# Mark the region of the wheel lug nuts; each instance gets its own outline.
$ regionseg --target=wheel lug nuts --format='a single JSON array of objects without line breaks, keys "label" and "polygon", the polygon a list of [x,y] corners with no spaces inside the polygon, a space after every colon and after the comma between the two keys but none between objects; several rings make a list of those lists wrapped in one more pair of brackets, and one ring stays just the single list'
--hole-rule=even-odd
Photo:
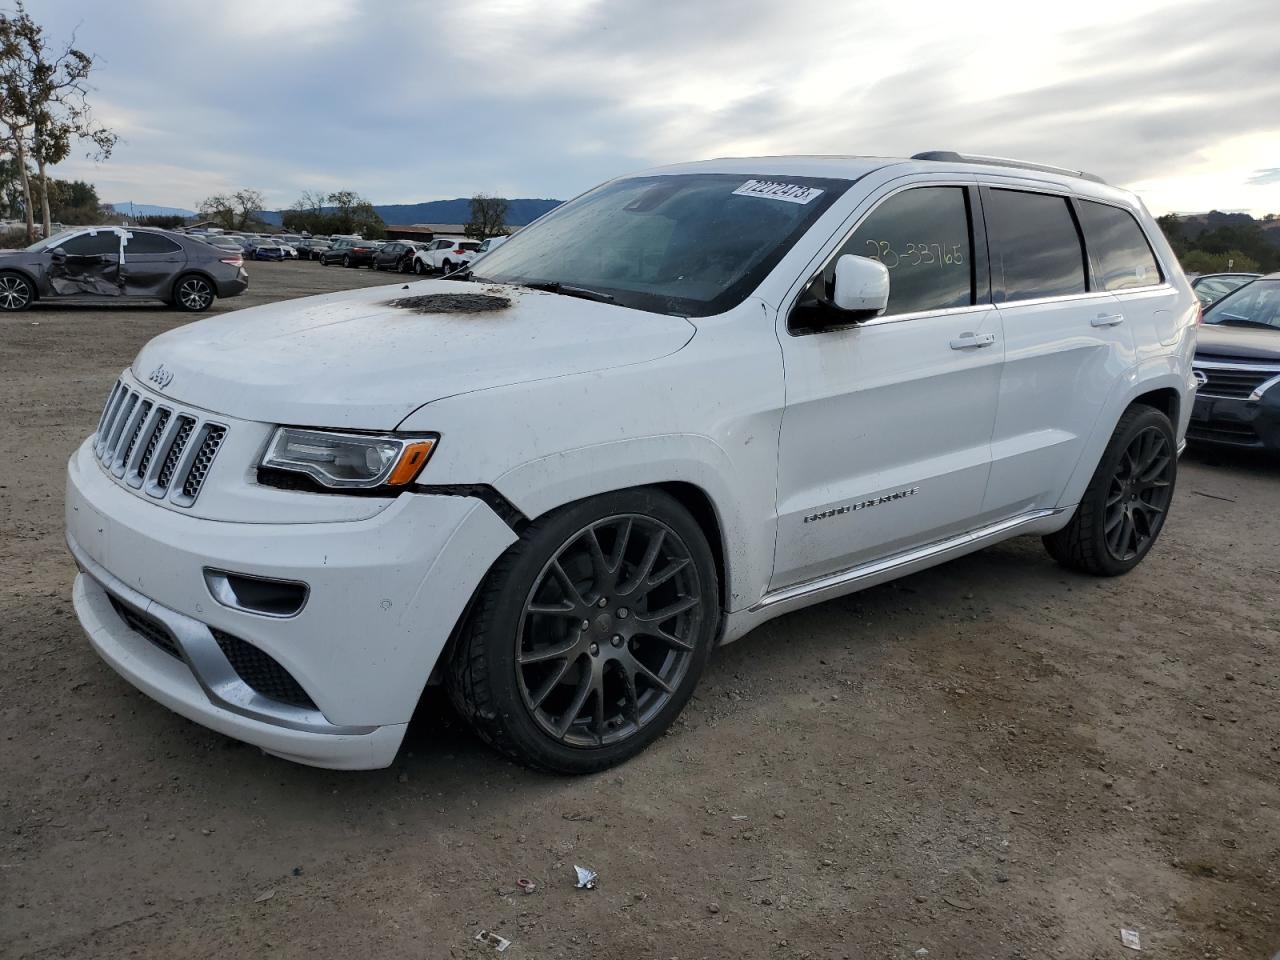
[{"label": "wheel lug nuts", "polygon": [[615,634],[611,640],[612,645],[616,648],[622,646],[624,641],[621,635]]},{"label": "wheel lug nuts", "polygon": [[589,650],[590,654],[594,656],[598,655],[599,651],[598,644],[594,643],[590,643]]},{"label": "wheel lug nuts", "polygon": [[597,602],[597,607],[603,608],[607,606],[608,602],[607,598],[601,596]]},{"label": "wheel lug nuts", "polygon": [[627,608],[623,607],[618,609],[616,616],[620,619],[624,619],[628,616],[629,612]]},{"label": "wheel lug nuts", "polygon": [[590,629],[590,621],[585,619],[581,621],[581,630],[585,631]]}]

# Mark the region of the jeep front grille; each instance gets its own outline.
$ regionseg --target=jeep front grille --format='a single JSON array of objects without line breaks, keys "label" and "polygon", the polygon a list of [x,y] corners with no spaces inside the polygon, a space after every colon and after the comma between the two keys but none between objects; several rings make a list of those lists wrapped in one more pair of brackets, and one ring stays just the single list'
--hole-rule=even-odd
[{"label": "jeep front grille", "polygon": [[153,400],[121,380],[113,388],[103,411],[94,440],[94,451],[106,470],[129,486],[157,499],[166,499],[180,507],[190,507],[199,495],[216,455],[226,436],[227,426],[206,420],[194,411],[186,411]]}]

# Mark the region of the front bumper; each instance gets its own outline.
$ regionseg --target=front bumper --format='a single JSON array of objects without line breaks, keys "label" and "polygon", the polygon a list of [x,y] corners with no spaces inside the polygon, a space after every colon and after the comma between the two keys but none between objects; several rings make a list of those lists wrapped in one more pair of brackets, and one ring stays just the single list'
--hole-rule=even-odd
[{"label": "front bumper", "polygon": [[1262,395],[1259,400],[1237,399],[1207,395],[1197,395],[1192,410],[1187,436],[1192,443],[1206,443],[1250,449],[1280,451],[1280,388],[1273,388]]},{"label": "front bumper", "polygon": [[[404,494],[371,518],[353,521],[297,523],[238,523],[203,519],[166,509],[124,488],[99,465],[88,442],[70,460],[66,495],[67,540],[81,572],[74,588],[75,609],[95,649],[116,671],[148,695],[191,720],[290,760],[330,768],[367,769],[391,763],[427,680],[478,582],[516,536],[487,506],[471,498]],[[206,568],[305,582],[310,589],[305,606],[293,617],[273,617],[223,605],[209,590]],[[272,700],[238,673],[215,639],[215,633],[241,641],[275,661],[305,692],[313,708]],[[168,632],[168,650],[126,620],[126,612]]]}]

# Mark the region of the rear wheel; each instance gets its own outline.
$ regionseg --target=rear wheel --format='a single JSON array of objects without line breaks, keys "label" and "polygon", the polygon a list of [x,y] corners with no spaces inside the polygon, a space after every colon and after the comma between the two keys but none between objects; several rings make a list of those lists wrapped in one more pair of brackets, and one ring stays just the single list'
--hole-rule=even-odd
[{"label": "rear wheel", "polygon": [[212,305],[215,295],[212,284],[206,278],[196,275],[187,275],[180,278],[175,284],[174,305],[185,312],[201,312],[207,309]]},{"label": "rear wheel", "polygon": [[34,290],[30,282],[19,273],[0,273],[0,310],[7,312],[17,312],[27,309],[34,300]]},{"label": "rear wheel", "polygon": [[1100,576],[1116,576],[1132,570],[1152,548],[1162,529],[1172,502],[1177,470],[1176,441],[1172,426],[1166,414],[1146,405],[1131,406],[1121,418],[1069,525],[1042,540],[1050,554],[1063,566]]},{"label": "rear wheel", "polygon": [[661,491],[642,489],[601,495],[557,510],[529,525],[488,576],[448,666],[448,684],[452,701],[485,741],[528,766],[564,773],[585,773],[607,768],[637,754],[665,731],[687,702],[710,655],[719,617],[717,575],[711,551],[696,521],[680,503]]}]

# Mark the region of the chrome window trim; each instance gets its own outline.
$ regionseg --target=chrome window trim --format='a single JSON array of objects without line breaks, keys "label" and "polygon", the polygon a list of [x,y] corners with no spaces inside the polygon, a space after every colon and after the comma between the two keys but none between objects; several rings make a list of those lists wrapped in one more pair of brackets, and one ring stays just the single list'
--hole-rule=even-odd
[{"label": "chrome window trim", "polygon": [[[377,726],[344,726],[330,723],[321,711],[287,704],[263,696],[246,684],[236,672],[214,638],[210,626],[164,606],[133,589],[88,556],[72,537],[67,535],[68,547],[83,575],[107,595],[159,622],[168,630],[182,653],[182,658],[212,705],[251,719],[276,726],[314,734],[337,735],[363,735],[377,730]],[[136,633],[121,620],[123,629]]]}]

